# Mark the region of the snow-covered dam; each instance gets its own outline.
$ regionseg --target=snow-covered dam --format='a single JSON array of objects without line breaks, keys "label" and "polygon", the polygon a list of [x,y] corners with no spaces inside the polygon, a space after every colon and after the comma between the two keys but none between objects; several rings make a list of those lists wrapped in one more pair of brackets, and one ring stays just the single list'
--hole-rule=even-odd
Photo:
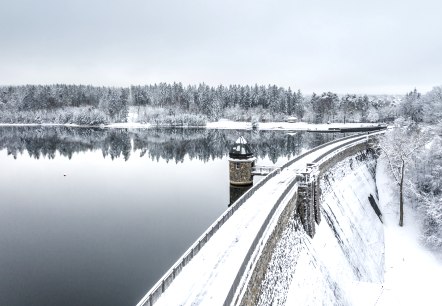
[{"label": "snow-covered dam", "polygon": [[195,243],[137,305],[283,305],[287,303],[304,305],[313,304],[353,304],[357,290],[360,286],[380,284],[383,277],[383,235],[380,216],[375,213],[377,195],[373,169],[376,161],[374,157],[371,142],[379,135],[375,133],[368,135],[357,135],[334,141],[318,147],[295,158],[278,170],[274,171],[264,180],[235,202]]}]

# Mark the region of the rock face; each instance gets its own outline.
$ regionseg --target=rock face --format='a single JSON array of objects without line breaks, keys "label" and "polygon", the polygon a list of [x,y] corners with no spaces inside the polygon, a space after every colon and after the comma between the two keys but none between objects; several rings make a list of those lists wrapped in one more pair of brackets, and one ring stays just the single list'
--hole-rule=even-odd
[{"label": "rock face", "polygon": [[345,159],[323,173],[319,180],[321,193],[319,198],[322,221],[317,225],[314,239],[307,235],[302,226],[299,214],[292,212],[286,226],[275,247],[261,284],[259,299],[254,301],[243,299],[242,304],[269,305],[357,305],[356,296],[359,286],[372,286],[377,289],[383,281],[384,265],[384,241],[382,223],[372,207],[369,198],[378,202],[375,178],[376,160],[372,154],[364,152]]}]

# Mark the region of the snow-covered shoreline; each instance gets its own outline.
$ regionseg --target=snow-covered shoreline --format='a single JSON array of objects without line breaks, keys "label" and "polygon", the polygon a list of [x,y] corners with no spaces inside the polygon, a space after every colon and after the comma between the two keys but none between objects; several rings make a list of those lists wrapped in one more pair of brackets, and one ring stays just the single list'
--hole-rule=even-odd
[{"label": "snow-covered shoreline", "polygon": [[[319,124],[311,124],[304,122],[288,123],[290,122],[261,122],[257,124],[259,130],[294,130],[317,131],[328,131],[331,129],[346,128],[350,128],[369,127],[378,126],[378,123],[341,123]],[[252,124],[249,122],[236,122],[225,120],[220,120],[216,122],[211,122],[207,123],[206,128],[217,129],[252,129]]]},{"label": "snow-covered shoreline", "polygon": [[[348,128],[371,127],[378,126],[378,123],[341,123],[319,124],[311,124],[303,122],[292,123],[284,122],[263,122],[258,124],[258,130],[276,130],[299,131],[328,131],[331,129]],[[86,125],[70,124],[48,123],[43,123],[39,124],[35,123],[28,124],[16,123],[0,123],[0,127],[19,126],[35,127],[42,126],[47,127],[56,126],[66,127],[111,128],[142,129],[148,129],[156,126],[149,123],[142,123],[128,122],[126,123],[115,123],[104,125]],[[220,120],[215,122],[209,122],[204,126],[158,126],[161,127],[188,128],[224,129],[241,130],[251,130],[253,125],[249,122],[238,122],[227,120]]]}]

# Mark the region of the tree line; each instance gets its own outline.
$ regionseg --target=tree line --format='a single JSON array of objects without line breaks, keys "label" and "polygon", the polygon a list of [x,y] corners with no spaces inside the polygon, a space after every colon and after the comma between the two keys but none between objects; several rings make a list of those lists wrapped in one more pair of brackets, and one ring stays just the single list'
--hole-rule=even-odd
[{"label": "tree line", "polygon": [[0,86],[0,123],[71,123],[97,125],[115,122],[127,122],[130,111],[138,113],[134,121],[173,125],[180,125],[177,120],[162,120],[168,116],[174,118],[179,117],[192,125],[204,125],[207,120],[215,121],[222,117],[237,121],[281,121],[291,116],[310,123],[339,122],[367,122],[390,121],[396,117],[401,98],[393,96],[341,95],[330,92],[305,96],[299,90],[295,91],[274,85],[265,86],[261,85],[248,86],[236,85],[214,87],[204,84],[184,86],[180,83],[161,83],[152,85],[123,87],[99,87],[80,85],[66,85],[62,84],[48,85]]},{"label": "tree line", "polygon": [[102,87],[98,87],[78,85],[67,85],[59,84],[57,85],[36,85],[14,86],[4,86],[0,88],[0,121],[4,123],[60,123],[62,124],[73,123],[85,125],[96,125],[105,124],[111,122],[126,122],[128,113],[129,88]]}]

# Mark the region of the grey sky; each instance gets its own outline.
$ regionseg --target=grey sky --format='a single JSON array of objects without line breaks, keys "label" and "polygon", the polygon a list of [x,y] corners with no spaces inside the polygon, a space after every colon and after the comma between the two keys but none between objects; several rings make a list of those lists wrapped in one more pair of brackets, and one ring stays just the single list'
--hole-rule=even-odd
[{"label": "grey sky", "polygon": [[375,0],[365,1],[313,0],[307,1],[271,0],[197,0],[186,1],[180,0],[121,0],[117,1],[93,0],[0,0],[0,84],[46,84],[59,83],[105,85],[123,85],[181,81],[186,84],[205,82],[211,85],[226,84],[275,84],[301,90],[306,93],[327,91],[365,93],[403,93],[416,88],[421,91],[427,91],[433,86],[442,84],[442,0]]}]

